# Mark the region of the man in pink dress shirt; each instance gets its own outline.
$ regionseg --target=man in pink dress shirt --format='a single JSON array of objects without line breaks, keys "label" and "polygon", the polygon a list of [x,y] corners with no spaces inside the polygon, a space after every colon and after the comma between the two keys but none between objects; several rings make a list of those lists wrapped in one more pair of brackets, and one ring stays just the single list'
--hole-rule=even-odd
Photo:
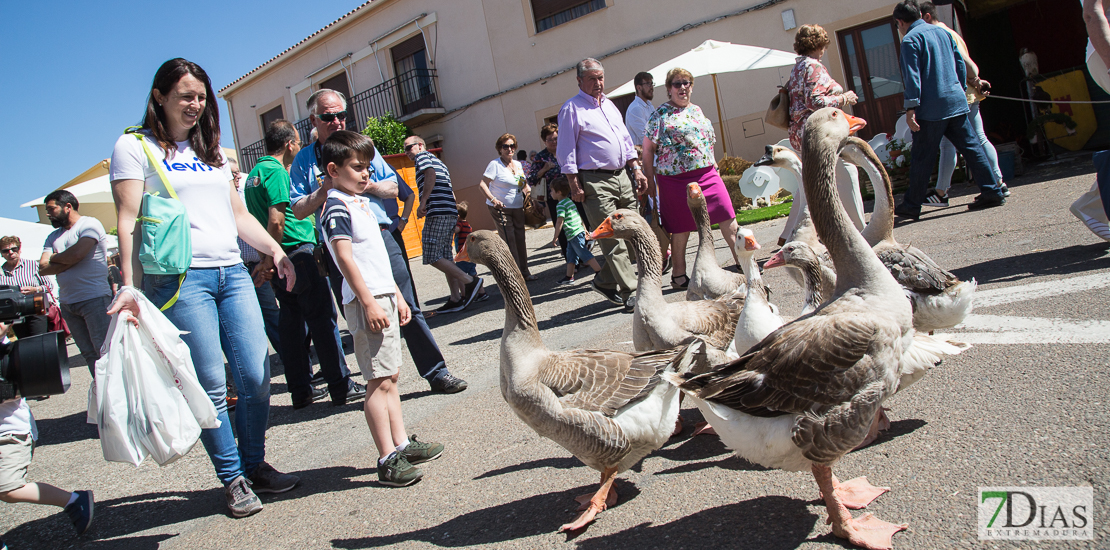
[{"label": "man in pink dress shirt", "polygon": [[[580,92],[565,103],[558,113],[559,137],[556,156],[563,174],[568,177],[574,201],[584,202],[589,220],[599,223],[618,208],[637,209],[636,196],[645,193],[648,185],[620,110],[604,94],[604,69],[597,59],[588,58],[577,64],[577,76]],[[607,261],[593,281],[593,289],[615,304],[622,305],[628,313],[634,310],[637,279],[629,258],[628,249],[622,240],[604,239],[599,241]],[[634,181],[630,180],[626,168],[633,173]]]}]

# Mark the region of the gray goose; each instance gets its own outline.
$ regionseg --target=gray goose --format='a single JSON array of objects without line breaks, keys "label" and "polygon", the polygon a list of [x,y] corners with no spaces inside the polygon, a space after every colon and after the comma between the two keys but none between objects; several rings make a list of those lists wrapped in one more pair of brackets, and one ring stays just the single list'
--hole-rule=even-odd
[{"label": "gray goose", "polygon": [[814,113],[807,121],[803,138],[804,184],[816,230],[827,247],[839,275],[832,299],[808,316],[797,319],[769,335],[737,361],[717,366],[703,374],[667,374],[663,376],[691,396],[726,445],[740,456],[764,466],[796,471],[810,469],[819,485],[835,535],[867,549],[890,549],[892,535],[907,527],[881,521],[869,514],[853,519],[847,508],[861,508],[888,489],[871,486],[863,477],[842,484],[832,473],[832,465],[867,438],[869,429],[884,400],[915,379],[906,379],[906,372],[923,371],[939,362],[943,354],[959,353],[962,348],[914,333],[910,306],[897,283],[849,221],[839,202],[832,178],[837,154],[850,133],[865,123],[835,108],[825,108]]},{"label": "gray goose", "polygon": [[[690,209],[694,219],[699,239],[699,244],[693,266],[690,270],[690,278],[686,296],[687,300],[713,300],[724,297],[735,297],[742,300],[745,295],[744,274],[722,269],[717,260],[710,219],[705,198],[697,182],[687,185],[687,204]],[[684,253],[684,251],[676,251],[673,253]],[[735,257],[737,251],[732,251]]]},{"label": "gray goose", "polygon": [[715,349],[724,350],[729,349],[744,303],[743,299],[704,300],[677,302],[667,302],[662,293],[662,260],[656,237],[647,221],[637,213],[627,209],[619,209],[602,221],[589,238],[595,239],[610,238],[625,240],[637,255],[639,272],[633,323],[633,344],[637,352],[669,348],[679,345],[692,336],[698,336]]},{"label": "gray goose", "polygon": [[597,493],[580,497],[583,512],[572,522],[561,526],[560,531],[578,530],[592,522],[597,513],[616,503],[615,477],[664,444],[671,434],[679,413],[679,390],[661,380],[661,374],[683,372],[696,363],[705,363],[705,343],[696,339],[679,348],[642,353],[597,350],[549,351],[541,339],[534,309],[526,285],[505,242],[492,231],[482,230],[471,234],[456,260],[469,260],[488,266],[501,289],[505,305],[505,325],[501,341],[500,387],[503,397],[514,413],[538,434],[559,444],[589,467],[601,472],[601,483]]}]

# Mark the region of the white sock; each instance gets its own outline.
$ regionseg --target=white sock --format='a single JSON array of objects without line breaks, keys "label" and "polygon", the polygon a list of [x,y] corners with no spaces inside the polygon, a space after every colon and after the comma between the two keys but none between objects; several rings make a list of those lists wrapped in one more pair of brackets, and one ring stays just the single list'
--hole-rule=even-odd
[{"label": "white sock", "polygon": [[78,498],[78,493],[76,492],[72,492],[70,497],[66,505],[66,507],[67,507],[75,502]]},{"label": "white sock", "polygon": [[397,450],[384,457],[380,458],[379,457],[378,463],[379,461],[379,465],[383,464],[391,458],[395,456],[397,454]]},{"label": "white sock", "polygon": [[397,445],[396,446],[396,451],[399,452],[403,452],[405,448],[409,445],[410,441],[406,436],[406,439],[401,443]]}]

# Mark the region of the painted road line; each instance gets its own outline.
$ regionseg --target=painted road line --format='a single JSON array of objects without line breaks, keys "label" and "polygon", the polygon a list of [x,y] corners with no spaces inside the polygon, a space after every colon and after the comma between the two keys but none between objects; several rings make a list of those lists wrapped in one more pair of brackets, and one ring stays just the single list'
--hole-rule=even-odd
[{"label": "painted road line", "polygon": [[1102,288],[1110,287],[1110,273],[1099,273],[1069,278],[986,290],[977,290],[974,296],[974,307],[979,308],[1049,297]]},{"label": "painted road line", "polygon": [[935,335],[943,339],[973,344],[1057,344],[1110,343],[1110,321],[1092,320],[1073,320],[1045,318],[971,314],[962,323],[953,329],[971,331]]}]

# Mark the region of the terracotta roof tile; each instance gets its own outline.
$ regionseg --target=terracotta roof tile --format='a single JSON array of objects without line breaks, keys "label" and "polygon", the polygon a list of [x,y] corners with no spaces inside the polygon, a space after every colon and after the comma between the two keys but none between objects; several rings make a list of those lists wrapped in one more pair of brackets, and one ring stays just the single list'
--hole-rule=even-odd
[{"label": "terracotta roof tile", "polygon": [[226,90],[284,55],[310,40],[314,37],[348,18],[366,6],[377,0],[368,0],[357,7],[293,45],[230,83],[219,90],[217,94],[221,94]]}]

